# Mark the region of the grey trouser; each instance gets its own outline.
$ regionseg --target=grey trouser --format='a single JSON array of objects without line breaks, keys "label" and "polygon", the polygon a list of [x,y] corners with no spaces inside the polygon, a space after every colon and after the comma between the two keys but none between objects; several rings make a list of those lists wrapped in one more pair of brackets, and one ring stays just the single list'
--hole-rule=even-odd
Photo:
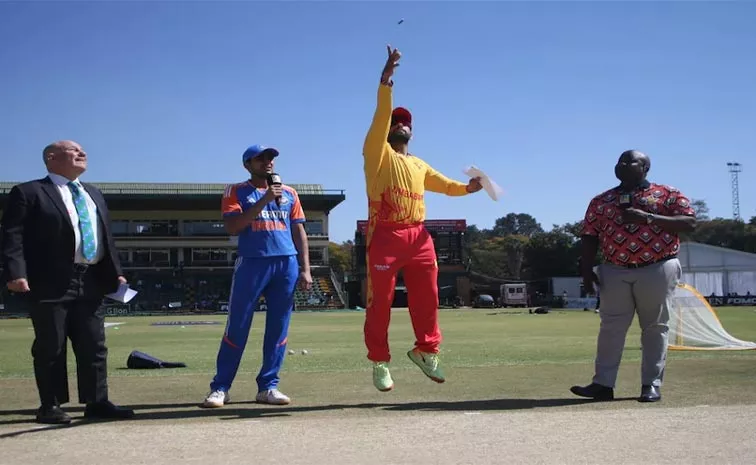
[{"label": "grey trouser", "polygon": [[637,311],[641,333],[642,356],[641,379],[643,385],[661,386],[667,357],[669,311],[672,296],[682,274],[680,262],[676,258],[640,268],[631,269],[609,264],[600,265],[598,271],[601,298],[600,315],[601,322],[597,345],[594,383],[614,388],[628,330]]}]

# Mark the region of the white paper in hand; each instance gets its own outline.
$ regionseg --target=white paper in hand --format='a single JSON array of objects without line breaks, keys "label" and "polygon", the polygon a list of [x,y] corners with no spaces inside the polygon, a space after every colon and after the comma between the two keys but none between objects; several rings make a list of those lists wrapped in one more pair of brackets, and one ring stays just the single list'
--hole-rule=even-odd
[{"label": "white paper in hand", "polygon": [[482,171],[474,165],[471,165],[464,170],[464,173],[471,178],[480,177],[480,181],[483,188],[494,201],[497,201],[504,193],[503,189],[499,186]]},{"label": "white paper in hand", "polygon": [[121,283],[118,288],[119,289],[115,292],[105,296],[111,299],[123,303],[127,303],[131,300],[136,296],[138,292],[132,289],[126,283]]}]

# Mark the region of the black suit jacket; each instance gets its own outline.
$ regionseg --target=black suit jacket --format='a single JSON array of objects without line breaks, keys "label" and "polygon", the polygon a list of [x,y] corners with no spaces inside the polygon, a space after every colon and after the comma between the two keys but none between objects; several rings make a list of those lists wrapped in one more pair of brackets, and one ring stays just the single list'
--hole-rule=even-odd
[{"label": "black suit jacket", "polygon": [[[49,177],[15,185],[9,194],[2,218],[0,256],[3,267],[3,287],[6,282],[21,278],[27,278],[31,291],[28,295],[35,300],[57,299],[64,295],[70,284],[73,272],[75,240],[73,226],[57,187]],[[90,290],[92,295],[103,295],[116,291],[118,287],[118,277],[123,274],[110,228],[110,217],[105,200],[101,192],[91,184],[81,183],[96,205],[98,222],[103,234],[104,258],[94,266],[97,288]]]}]

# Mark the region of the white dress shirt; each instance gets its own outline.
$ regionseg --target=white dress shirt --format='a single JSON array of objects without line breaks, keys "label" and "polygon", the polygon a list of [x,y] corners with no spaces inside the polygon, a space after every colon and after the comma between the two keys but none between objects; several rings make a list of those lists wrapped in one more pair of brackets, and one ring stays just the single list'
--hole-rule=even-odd
[{"label": "white dress shirt", "polygon": [[89,260],[85,259],[82,252],[81,235],[79,224],[79,217],[76,209],[71,191],[67,184],[71,181],[62,176],[52,173],[48,173],[49,178],[57,187],[70,218],[74,233],[75,247],[75,251],[74,262],[82,264],[95,264],[102,260],[104,253],[104,238],[99,223],[96,205],[90,196],[81,184],[78,179],[73,181],[78,187],[85,198],[95,241],[95,248],[96,252],[93,260]]}]

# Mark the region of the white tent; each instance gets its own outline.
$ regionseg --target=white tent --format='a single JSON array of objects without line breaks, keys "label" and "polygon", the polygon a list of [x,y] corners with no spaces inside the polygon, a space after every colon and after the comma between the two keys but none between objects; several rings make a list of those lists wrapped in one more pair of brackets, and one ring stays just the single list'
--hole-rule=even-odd
[{"label": "white tent", "polygon": [[682,242],[678,256],[682,266],[683,273],[682,282],[690,285],[703,295],[708,296],[712,295],[723,296],[732,293],[743,295],[747,294],[756,295],[756,254],[748,253],[740,251],[693,242]]}]

